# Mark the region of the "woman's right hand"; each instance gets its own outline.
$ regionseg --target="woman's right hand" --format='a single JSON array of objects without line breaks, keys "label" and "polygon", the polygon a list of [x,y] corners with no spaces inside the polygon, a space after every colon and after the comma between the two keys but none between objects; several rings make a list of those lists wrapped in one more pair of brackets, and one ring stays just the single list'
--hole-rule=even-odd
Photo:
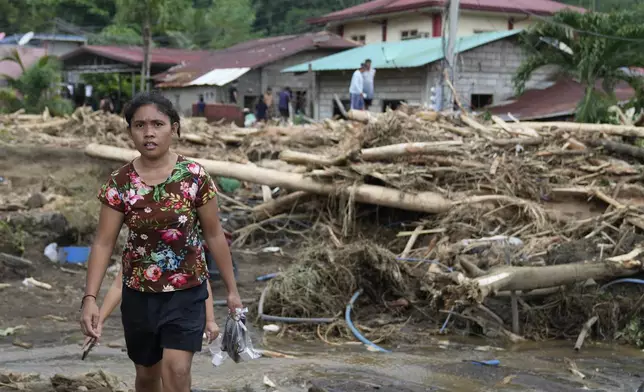
[{"label": "woman's right hand", "polygon": [[91,338],[99,339],[101,333],[102,327],[100,322],[100,315],[98,306],[95,300],[89,297],[84,302],[80,321],[83,334]]}]

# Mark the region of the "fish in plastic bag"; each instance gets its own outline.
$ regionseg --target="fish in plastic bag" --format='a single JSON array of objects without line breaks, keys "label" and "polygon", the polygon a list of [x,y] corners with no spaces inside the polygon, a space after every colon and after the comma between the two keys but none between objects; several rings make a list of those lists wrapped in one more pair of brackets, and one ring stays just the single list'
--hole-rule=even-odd
[{"label": "fish in plastic bag", "polygon": [[221,365],[229,357],[236,363],[244,362],[261,357],[261,354],[254,349],[247,329],[245,325],[246,319],[245,314],[249,311],[245,308],[243,309],[236,309],[235,314],[229,314],[227,318],[223,334],[220,334],[210,347],[210,351],[212,355],[212,364],[217,367]]}]

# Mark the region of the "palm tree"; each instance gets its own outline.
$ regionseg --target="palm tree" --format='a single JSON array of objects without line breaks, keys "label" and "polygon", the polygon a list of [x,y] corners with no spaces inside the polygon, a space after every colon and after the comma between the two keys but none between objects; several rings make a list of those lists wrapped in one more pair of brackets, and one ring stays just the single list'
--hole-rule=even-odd
[{"label": "palm tree", "polygon": [[141,71],[141,91],[148,89],[148,83],[150,76],[151,61],[150,60],[150,50],[152,46],[152,32],[153,24],[156,29],[163,30],[170,24],[171,19],[176,18],[183,13],[186,7],[190,7],[191,2],[184,0],[117,0],[117,20],[126,26],[129,22],[139,24],[143,43],[143,61]]},{"label": "palm tree", "polygon": [[[644,86],[640,78],[624,72],[625,67],[644,67],[644,26],[641,22],[642,8],[632,10],[608,14],[591,12],[583,13],[568,10],[557,13],[549,20],[540,22],[530,28],[521,35],[521,41],[528,55],[517,71],[513,81],[518,94],[523,92],[528,81],[535,71],[544,66],[556,66],[562,74],[581,83],[585,89],[585,94],[577,109],[576,120],[582,122],[597,122],[606,118],[609,107],[617,102],[614,93],[616,85],[620,82],[625,82],[635,89],[638,97],[644,96]],[[594,88],[600,80],[603,92]]]},{"label": "palm tree", "polygon": [[4,90],[0,99],[8,106],[18,105],[31,113],[39,113],[47,106],[50,110],[66,112],[70,110],[70,105],[62,100],[57,96],[56,91],[61,81],[61,69],[60,64],[56,58],[51,56],[43,56],[35,63],[28,67],[24,63],[17,49],[13,49],[8,56],[0,59],[0,61],[10,61],[15,63],[21,68],[21,75],[16,78],[6,75],[0,75],[3,78],[8,82],[9,89]]}]

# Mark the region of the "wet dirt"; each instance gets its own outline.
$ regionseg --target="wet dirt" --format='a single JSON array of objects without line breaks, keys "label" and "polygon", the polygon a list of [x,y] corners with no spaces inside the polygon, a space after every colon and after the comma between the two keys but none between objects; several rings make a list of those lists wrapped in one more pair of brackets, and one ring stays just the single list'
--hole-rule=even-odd
[{"label": "wet dirt", "polygon": [[[587,341],[581,353],[574,352],[570,341],[544,342],[502,347],[495,340],[452,337],[426,337],[414,345],[401,344],[388,347],[394,353],[388,354],[370,352],[359,343],[331,347],[319,341],[298,341],[266,335],[252,322],[250,326],[256,347],[290,354],[296,358],[289,359],[265,357],[248,363],[236,364],[228,362],[218,369],[212,366],[207,346],[195,357],[192,374],[195,391],[254,391],[277,390],[285,392],[314,390],[342,392],[381,391],[385,392],[448,391],[633,391],[642,383],[641,361],[644,356],[641,351],[626,347],[602,345]],[[81,361],[81,344],[83,340],[78,323],[80,300],[83,293],[85,270],[82,266],[53,264],[43,256],[44,238],[30,235],[25,244],[25,256],[36,264],[26,273],[38,280],[53,285],[51,290],[22,286],[22,276],[0,276],[0,281],[11,286],[0,290],[0,332],[12,327],[21,327],[10,336],[0,336],[0,372],[37,373],[46,379],[56,374],[77,375],[99,370],[114,374],[132,388],[134,380],[134,369],[126,355],[118,308],[106,322],[102,342],[85,361]],[[0,196],[53,189],[80,198],[94,199],[97,185],[119,164],[89,159],[76,150],[49,151],[0,147],[0,175],[11,180],[11,188],[0,188]],[[242,298],[257,299],[265,283],[255,281],[257,276],[276,272],[292,263],[287,255],[236,251],[235,255],[239,268],[239,287]],[[573,360],[586,378],[582,379],[569,371],[565,358]],[[224,286],[215,282],[214,295],[216,300],[225,299]],[[482,366],[473,361],[500,360],[498,367]],[[223,323],[226,308],[216,307],[217,318]],[[34,345],[30,350],[15,345],[16,339]],[[266,388],[264,375],[277,385],[277,389]],[[114,278],[108,275],[103,283],[102,295]],[[89,235],[77,237],[80,244],[87,245]],[[50,385],[44,382],[41,391],[51,391]],[[0,385],[1,392],[14,389]],[[255,304],[249,303],[252,312]]]}]

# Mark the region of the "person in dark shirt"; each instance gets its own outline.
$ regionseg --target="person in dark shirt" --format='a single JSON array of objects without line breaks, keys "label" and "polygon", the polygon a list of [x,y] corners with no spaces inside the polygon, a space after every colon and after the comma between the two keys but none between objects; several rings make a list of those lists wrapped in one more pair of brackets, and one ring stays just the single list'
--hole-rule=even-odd
[{"label": "person in dark shirt", "polygon": [[238,102],[238,89],[237,91],[238,81],[236,80],[234,81],[233,81],[231,86],[229,89],[229,99],[232,104],[237,104]]},{"label": "person in dark shirt", "polygon": [[200,94],[199,99],[199,100],[197,104],[197,116],[205,116],[205,109],[206,105],[204,100],[204,96]]},{"label": "person in dark shirt", "polygon": [[292,97],[290,88],[286,87],[280,92],[279,97],[279,102],[278,107],[282,120],[286,121],[290,118],[290,114],[289,105]]},{"label": "person in dark shirt", "polygon": [[256,114],[256,118],[258,122],[264,122],[268,120],[268,106],[265,100],[262,96],[262,98],[258,99],[255,109]]}]

